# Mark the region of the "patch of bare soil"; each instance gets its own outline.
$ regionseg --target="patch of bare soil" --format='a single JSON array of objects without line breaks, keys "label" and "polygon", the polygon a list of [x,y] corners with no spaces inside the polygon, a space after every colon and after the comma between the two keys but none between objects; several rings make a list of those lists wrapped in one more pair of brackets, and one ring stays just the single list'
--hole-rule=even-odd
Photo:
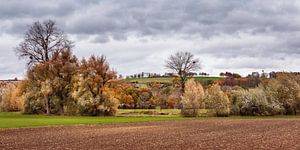
[{"label": "patch of bare soil", "polygon": [[251,120],[223,119],[209,119],[206,120],[167,121],[146,123],[133,123],[114,125],[69,126],[59,127],[30,128],[20,129],[10,129],[0,130],[0,149],[152,149],[240,149],[300,149],[300,119],[255,119]]}]

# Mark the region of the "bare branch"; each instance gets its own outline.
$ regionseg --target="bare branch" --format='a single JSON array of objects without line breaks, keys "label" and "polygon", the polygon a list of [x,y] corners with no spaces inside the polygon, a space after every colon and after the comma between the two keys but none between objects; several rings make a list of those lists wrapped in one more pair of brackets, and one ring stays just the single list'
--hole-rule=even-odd
[{"label": "bare branch", "polygon": [[171,70],[176,72],[179,76],[181,80],[182,88],[182,92],[184,92],[184,84],[187,79],[187,78],[190,73],[191,72],[201,68],[201,63],[200,65],[199,59],[196,58],[195,59],[193,54],[189,52],[178,52],[173,55],[170,56],[166,62],[166,66],[165,67]]},{"label": "bare branch", "polygon": [[58,29],[55,22],[51,20],[47,20],[42,23],[38,22],[34,22],[32,26],[30,26],[28,31],[25,34],[24,41],[19,44],[15,49],[16,54],[21,58],[29,59],[28,64],[29,66],[35,63],[41,63],[49,61],[55,51],[61,51],[73,47],[73,42],[69,41],[66,36],[64,36],[63,32]]}]

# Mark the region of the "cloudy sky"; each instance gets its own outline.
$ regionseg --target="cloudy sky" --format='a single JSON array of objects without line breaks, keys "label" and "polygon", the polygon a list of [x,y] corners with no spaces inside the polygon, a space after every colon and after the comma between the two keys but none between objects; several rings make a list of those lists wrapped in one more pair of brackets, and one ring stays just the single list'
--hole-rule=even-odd
[{"label": "cloudy sky", "polygon": [[170,54],[180,51],[190,51],[202,60],[202,70],[216,76],[222,71],[231,71],[245,75],[253,71],[283,71],[300,71],[300,1],[294,0],[188,0],[102,0],[42,0],[0,0],[0,79],[19,77],[24,77],[26,64],[17,58],[13,50],[22,40],[24,33],[33,22],[51,19],[55,20],[60,28],[75,42],[74,53],[79,57],[87,57],[92,54],[101,55],[106,55],[112,67],[123,75],[141,72],[154,72],[161,73],[166,72],[164,62]]}]

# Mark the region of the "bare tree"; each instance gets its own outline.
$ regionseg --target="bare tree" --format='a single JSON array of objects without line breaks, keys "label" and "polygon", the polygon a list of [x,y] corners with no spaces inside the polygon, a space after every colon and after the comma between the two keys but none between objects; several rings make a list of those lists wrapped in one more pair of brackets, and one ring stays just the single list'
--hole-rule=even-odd
[{"label": "bare tree", "polygon": [[200,60],[196,58],[195,59],[193,54],[189,52],[178,52],[170,56],[166,62],[166,68],[170,69],[170,70],[174,71],[179,75],[180,79],[181,89],[182,93],[184,93],[185,86],[185,82],[187,81],[189,74],[192,71],[196,71],[196,70],[201,68],[201,66],[199,61]]},{"label": "bare tree", "polygon": [[70,48],[73,46],[71,41],[68,40],[66,36],[64,36],[63,32],[57,28],[55,21],[51,20],[48,20],[41,23],[39,21],[32,23],[34,24],[29,27],[29,29],[25,34],[24,42],[23,40],[15,49],[15,50],[17,54],[20,58],[29,58],[28,65],[31,65],[35,63],[42,63],[50,60],[50,59],[55,51],[56,51],[60,52],[61,50]]}]

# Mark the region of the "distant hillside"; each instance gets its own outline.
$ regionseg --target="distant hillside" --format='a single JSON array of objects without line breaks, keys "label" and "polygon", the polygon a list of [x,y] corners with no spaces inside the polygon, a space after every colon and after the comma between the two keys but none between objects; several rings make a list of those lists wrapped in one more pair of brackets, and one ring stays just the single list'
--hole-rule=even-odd
[{"label": "distant hillside", "polygon": [[[137,82],[142,84],[143,83],[155,82],[164,83],[172,83],[172,80],[175,78],[173,77],[158,77],[154,78],[133,78],[125,79],[126,81],[131,82]],[[207,81],[209,80],[213,81],[218,80],[223,78],[219,77],[192,77],[197,81]]]}]

